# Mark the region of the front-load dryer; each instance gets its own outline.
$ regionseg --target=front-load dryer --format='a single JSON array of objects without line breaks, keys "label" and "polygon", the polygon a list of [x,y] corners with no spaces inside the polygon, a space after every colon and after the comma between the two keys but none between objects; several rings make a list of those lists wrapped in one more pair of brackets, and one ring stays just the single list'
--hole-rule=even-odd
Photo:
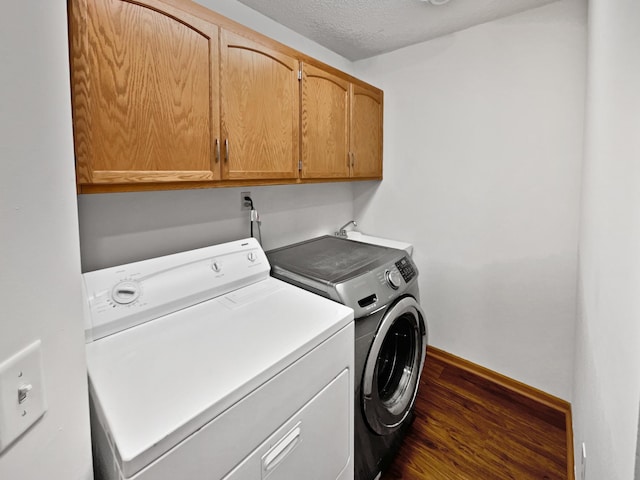
[{"label": "front-load dryer", "polygon": [[273,276],[353,308],[355,312],[355,397],[354,414],[355,436],[355,480],[373,480],[389,465],[413,419],[413,409],[426,354],[428,334],[425,316],[420,306],[417,281],[418,269],[405,251],[381,246],[362,243],[332,236],[324,236],[267,252]]}]

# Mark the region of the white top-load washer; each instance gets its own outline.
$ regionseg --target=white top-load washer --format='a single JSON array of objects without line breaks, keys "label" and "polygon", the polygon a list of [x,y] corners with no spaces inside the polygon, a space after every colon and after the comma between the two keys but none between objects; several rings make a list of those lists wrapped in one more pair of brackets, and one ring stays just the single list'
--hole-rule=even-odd
[{"label": "white top-load washer", "polygon": [[258,243],[252,238],[96,271],[83,274],[87,301],[86,336],[96,479],[175,480],[232,480],[353,479],[354,330],[352,309],[270,277],[268,260]]}]

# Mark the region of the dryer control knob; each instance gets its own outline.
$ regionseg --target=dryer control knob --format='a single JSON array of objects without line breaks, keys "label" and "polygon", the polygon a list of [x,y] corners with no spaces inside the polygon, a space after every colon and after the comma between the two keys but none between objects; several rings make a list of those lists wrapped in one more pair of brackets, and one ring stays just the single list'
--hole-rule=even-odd
[{"label": "dryer control knob", "polygon": [[111,295],[113,300],[117,303],[123,305],[131,304],[138,299],[141,293],[140,289],[140,285],[134,281],[130,281],[126,280],[119,283],[112,289]]},{"label": "dryer control knob", "polygon": [[222,269],[222,265],[220,261],[216,260],[214,260],[211,265],[211,269],[215,272],[217,273],[221,271]]},{"label": "dryer control knob", "polygon": [[256,261],[257,257],[256,253],[252,251],[247,254],[248,261],[252,262]]},{"label": "dryer control knob", "polygon": [[401,286],[402,278],[399,272],[395,270],[385,270],[385,279],[387,283],[392,289],[397,290]]}]

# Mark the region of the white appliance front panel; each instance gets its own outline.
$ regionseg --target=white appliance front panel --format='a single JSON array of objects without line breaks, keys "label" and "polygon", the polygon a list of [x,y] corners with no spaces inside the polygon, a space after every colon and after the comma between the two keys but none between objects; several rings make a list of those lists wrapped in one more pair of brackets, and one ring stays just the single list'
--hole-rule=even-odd
[{"label": "white appliance front panel", "polygon": [[222,480],[255,480],[259,479],[282,480],[300,479],[309,480],[335,480],[341,477],[342,473],[350,464],[349,410],[348,405],[352,397],[349,390],[349,371],[345,370],[320,392],[229,474]]}]

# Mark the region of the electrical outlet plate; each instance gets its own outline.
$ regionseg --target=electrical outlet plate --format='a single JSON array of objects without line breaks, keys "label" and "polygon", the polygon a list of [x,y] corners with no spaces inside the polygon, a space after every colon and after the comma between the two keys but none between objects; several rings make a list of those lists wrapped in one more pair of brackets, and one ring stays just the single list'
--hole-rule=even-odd
[{"label": "electrical outlet plate", "polygon": [[580,480],[586,480],[586,445],[583,441],[581,447],[581,473]]},{"label": "electrical outlet plate", "polygon": [[44,392],[43,370],[41,352],[41,342],[38,340],[0,364],[0,452],[7,448],[44,414],[47,408]]},{"label": "electrical outlet plate", "polygon": [[251,205],[249,202],[245,201],[245,197],[250,197],[251,199],[251,192],[247,191],[248,192],[241,192],[241,210],[244,211],[250,211],[251,209]]}]

